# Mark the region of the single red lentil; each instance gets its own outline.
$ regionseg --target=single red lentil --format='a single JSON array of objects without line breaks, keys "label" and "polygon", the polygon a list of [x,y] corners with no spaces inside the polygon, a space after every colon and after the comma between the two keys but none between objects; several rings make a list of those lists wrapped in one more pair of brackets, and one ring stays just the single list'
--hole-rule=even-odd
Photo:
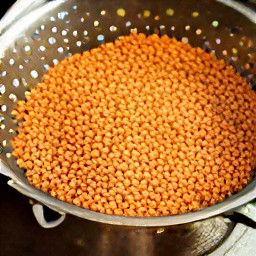
[{"label": "single red lentil", "polygon": [[197,210],[216,204],[244,188],[252,178],[255,166],[256,152],[256,95],[244,79],[222,60],[217,60],[215,56],[166,36],[160,37],[156,35],[147,36],[133,33],[117,40],[86,52],[65,59],[46,73],[40,83],[26,95],[26,101],[19,101],[16,110],[12,113],[19,121],[18,135],[12,140],[14,149],[13,153],[19,166],[26,169],[26,175],[29,182],[37,188],[59,199],[91,210],[109,214],[132,216],[158,216],[179,214]]}]

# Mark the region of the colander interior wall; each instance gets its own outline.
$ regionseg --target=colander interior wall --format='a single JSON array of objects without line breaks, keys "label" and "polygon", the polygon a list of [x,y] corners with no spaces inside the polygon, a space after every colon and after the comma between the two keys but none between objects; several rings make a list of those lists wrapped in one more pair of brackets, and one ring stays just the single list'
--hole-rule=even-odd
[{"label": "colander interior wall", "polygon": [[35,86],[41,79],[43,75],[49,68],[68,56],[88,50],[115,39],[123,35],[127,35],[135,29],[148,35],[154,33],[161,35],[167,34],[193,46],[198,46],[209,52],[215,53],[218,58],[222,58],[229,64],[233,65],[237,71],[249,81],[254,89],[256,84],[256,27],[254,23],[237,11],[217,1],[205,0],[193,0],[187,1],[183,0],[135,1],[120,1],[116,0],[104,1],[64,1],[57,7],[48,12],[31,24],[27,24],[27,29],[23,32],[14,36],[8,48],[4,50],[1,64],[0,105],[1,103],[0,120],[1,135],[0,140],[1,152],[0,156],[3,161],[23,182],[27,182],[23,170],[19,169],[16,163],[16,159],[11,156],[12,149],[10,139],[16,135],[17,124],[10,114],[19,99],[25,99],[25,93]]}]

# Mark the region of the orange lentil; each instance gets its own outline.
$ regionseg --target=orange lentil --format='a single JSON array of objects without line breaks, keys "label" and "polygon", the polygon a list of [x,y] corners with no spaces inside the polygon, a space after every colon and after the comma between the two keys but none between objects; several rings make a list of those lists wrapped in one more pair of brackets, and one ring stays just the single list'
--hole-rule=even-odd
[{"label": "orange lentil", "polygon": [[245,187],[251,180],[254,172],[256,155],[256,95],[245,80],[230,66],[199,48],[195,48],[167,36],[137,34],[134,33],[81,54],[75,54],[51,68],[40,83],[26,95],[26,101],[18,101],[17,108],[11,112],[19,121],[18,135],[12,140],[14,149],[13,153],[20,168],[25,168],[28,181],[37,188],[59,199],[81,207],[108,214],[132,216],[153,216],[172,215],[195,211],[222,201]]}]

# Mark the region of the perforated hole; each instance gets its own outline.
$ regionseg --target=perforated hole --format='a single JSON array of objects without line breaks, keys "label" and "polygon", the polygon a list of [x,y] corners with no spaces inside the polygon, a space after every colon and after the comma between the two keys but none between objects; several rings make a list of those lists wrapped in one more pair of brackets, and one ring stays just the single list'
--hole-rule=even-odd
[{"label": "perforated hole", "polygon": [[26,55],[30,56],[32,52],[31,46],[29,44],[25,44],[27,45],[24,45],[24,50],[26,54]]},{"label": "perforated hole", "polygon": [[221,39],[220,38],[216,38],[216,41],[215,39],[216,44],[220,44],[221,43]]},{"label": "perforated hole", "polygon": [[213,50],[210,48],[210,44],[209,41],[205,41],[203,44],[202,49],[203,49],[207,52],[211,52]]},{"label": "perforated hole", "polygon": [[57,50],[58,53],[63,53],[64,51],[63,47],[59,47]]},{"label": "perforated hole", "polygon": [[11,127],[11,130],[10,128],[8,132],[11,133],[15,133],[15,132]]},{"label": "perforated hole", "polygon": [[230,63],[235,63],[238,59],[238,57],[236,56],[232,56],[230,60]]},{"label": "perforated hole", "polygon": [[168,8],[166,11],[166,15],[171,16],[175,15],[174,14],[174,10],[172,8]]},{"label": "perforated hole", "polygon": [[199,16],[199,12],[195,11],[192,13],[192,17],[195,18],[197,18]]},{"label": "perforated hole", "polygon": [[248,63],[247,62],[244,66],[245,69],[248,70],[250,69],[250,64]]},{"label": "perforated hole", "polygon": [[20,83],[18,79],[16,78],[14,79],[13,80],[12,84],[14,87],[18,87]]},{"label": "perforated hole", "polygon": [[114,32],[115,31],[117,30],[117,27],[113,25],[111,26],[110,27],[110,31]]},{"label": "perforated hole", "polygon": [[241,47],[244,45],[244,42],[241,40],[240,39],[239,44]]},{"label": "perforated hole", "polygon": [[232,54],[237,56],[238,54],[238,50],[236,48],[232,48]]},{"label": "perforated hole", "polygon": [[57,33],[58,31],[57,27],[53,27],[52,30],[53,33]]},{"label": "perforated hole", "polygon": [[44,65],[44,70],[47,71],[49,70],[50,66],[47,64]]},{"label": "perforated hole", "polygon": [[54,65],[56,65],[60,62],[56,59],[53,59],[52,61]]},{"label": "perforated hole", "polygon": [[228,53],[227,50],[223,50],[222,53],[225,57]]},{"label": "perforated hole", "polygon": [[247,45],[249,49],[252,49],[254,46],[252,41],[250,40],[249,39]]},{"label": "perforated hole", "polygon": [[76,44],[78,47],[81,47],[82,43],[81,41],[77,41]]},{"label": "perforated hole", "polygon": [[150,10],[144,10],[143,15],[144,18],[146,18],[150,17],[151,13]]},{"label": "perforated hole", "polygon": [[73,32],[73,36],[76,37],[78,36],[78,34],[77,30],[74,30]]},{"label": "perforated hole", "polygon": [[49,44],[53,45],[54,43],[55,45],[56,41],[55,37],[50,37],[48,40]]},{"label": "perforated hole", "polygon": [[4,95],[2,94],[4,94],[6,90],[5,85],[1,84],[0,85],[0,94]]},{"label": "perforated hole", "polygon": [[212,22],[212,26],[216,28],[219,26],[219,21],[215,20]]},{"label": "perforated hole", "polygon": [[188,31],[189,31],[191,27],[188,25],[186,27],[185,25],[185,30]]},{"label": "perforated hole", "polygon": [[166,29],[164,25],[160,25],[159,29],[160,27],[160,32],[161,36],[165,35],[166,33]]},{"label": "perforated hole", "polygon": [[131,25],[131,21],[127,21],[126,23],[126,27],[132,26]]},{"label": "perforated hole", "polygon": [[201,35],[202,34],[202,30],[201,29],[197,29],[196,32],[197,35]]},{"label": "perforated hole", "polygon": [[39,51],[41,52],[45,52],[46,51],[46,47],[42,45],[40,46],[39,47]]},{"label": "perforated hole", "polygon": [[6,71],[2,71],[1,76],[4,77],[6,76],[7,72]]},{"label": "perforated hole", "polygon": [[12,57],[9,61],[9,63],[12,67],[14,65],[15,61]]},{"label": "perforated hole", "polygon": [[102,44],[106,41],[103,40],[105,39],[104,35],[101,34],[97,36],[97,41],[98,39],[99,44]]},{"label": "perforated hole", "polygon": [[104,41],[104,35],[101,34],[97,36],[97,40],[101,42]]},{"label": "perforated hole", "polygon": [[1,111],[6,112],[7,108],[7,106],[5,105],[1,105]]},{"label": "perforated hole", "polygon": [[95,20],[94,23],[93,23],[95,28],[99,27],[100,24],[98,20]]},{"label": "perforated hole", "polygon": [[123,17],[126,15],[126,11],[122,8],[118,8],[120,9],[117,9],[117,14],[118,16]]},{"label": "perforated hole", "polygon": [[190,41],[189,40],[187,37],[182,37],[181,41],[186,44]]},{"label": "perforated hole", "polygon": [[27,83],[25,78],[21,78],[21,82],[24,86],[28,86],[28,83]]},{"label": "perforated hole", "polygon": [[18,101],[17,100],[17,96],[12,93],[9,95],[9,99],[13,101],[14,102]]},{"label": "perforated hole", "polygon": [[38,72],[36,70],[32,70],[30,73],[31,77],[33,78],[37,78],[38,76]]},{"label": "perforated hole", "polygon": [[18,66],[21,71],[24,67],[24,66],[20,64],[19,66]]},{"label": "perforated hole", "polygon": [[68,15],[68,12],[66,11],[62,11],[64,12],[59,12],[58,15],[57,15],[60,20],[64,20]]},{"label": "perforated hole", "polygon": [[30,96],[30,91],[26,91],[25,94],[26,97]]},{"label": "perforated hole", "polygon": [[66,36],[68,32],[67,30],[62,30],[61,34],[62,36]]},{"label": "perforated hole", "polygon": [[106,13],[105,9],[104,11],[103,9],[101,12],[101,16],[102,14],[104,16]]},{"label": "perforated hole", "polygon": [[137,33],[137,31],[138,33],[137,28],[131,28],[130,31],[132,33]]},{"label": "perforated hole", "polygon": [[6,157],[9,158],[11,158],[12,154],[10,153],[6,153]]},{"label": "perforated hole", "polygon": [[33,39],[35,40],[39,40],[40,39],[39,32],[35,32],[32,36]]}]

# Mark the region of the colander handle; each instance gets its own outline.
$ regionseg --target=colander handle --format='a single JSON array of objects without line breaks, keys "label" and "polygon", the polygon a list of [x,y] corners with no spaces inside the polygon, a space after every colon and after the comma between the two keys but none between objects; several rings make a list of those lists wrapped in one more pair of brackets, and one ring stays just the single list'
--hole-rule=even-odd
[{"label": "colander handle", "polygon": [[37,203],[32,206],[32,208],[33,212],[36,219],[40,226],[44,228],[52,228],[56,227],[62,223],[65,220],[66,214],[62,214],[57,220],[49,221],[49,222],[45,220],[44,213],[44,209],[42,204]]},{"label": "colander handle", "polygon": [[[44,228],[52,228],[56,227],[62,223],[65,220],[66,214],[53,209],[49,206],[50,209],[57,212],[61,215],[57,220],[50,221],[46,221],[45,217],[44,216],[44,210],[43,205],[37,202],[38,203],[33,204],[32,209],[34,215],[36,219],[40,226],[41,226]],[[31,192],[26,190],[19,182],[12,179],[7,182],[8,184],[9,185],[24,195],[29,196],[27,197],[33,198],[33,196]],[[48,205],[44,205],[47,206],[48,208]]]},{"label": "colander handle", "polygon": [[256,198],[254,201],[243,206],[235,210],[235,212],[243,215],[250,219],[256,223]]},{"label": "colander handle", "polygon": [[215,256],[224,255],[228,256],[235,255],[239,256],[246,255],[256,255],[252,253],[255,252],[255,247],[256,225],[256,198],[254,201],[238,208],[233,211],[241,216],[237,216],[235,220],[229,217],[231,220],[236,222],[234,229],[224,242],[210,254],[206,254],[209,256]]},{"label": "colander handle", "polygon": [[230,212],[225,213],[224,216],[229,218],[229,219],[235,223],[238,223],[243,224],[254,229],[256,229],[256,199],[253,200],[253,201],[246,204],[237,208]]}]

